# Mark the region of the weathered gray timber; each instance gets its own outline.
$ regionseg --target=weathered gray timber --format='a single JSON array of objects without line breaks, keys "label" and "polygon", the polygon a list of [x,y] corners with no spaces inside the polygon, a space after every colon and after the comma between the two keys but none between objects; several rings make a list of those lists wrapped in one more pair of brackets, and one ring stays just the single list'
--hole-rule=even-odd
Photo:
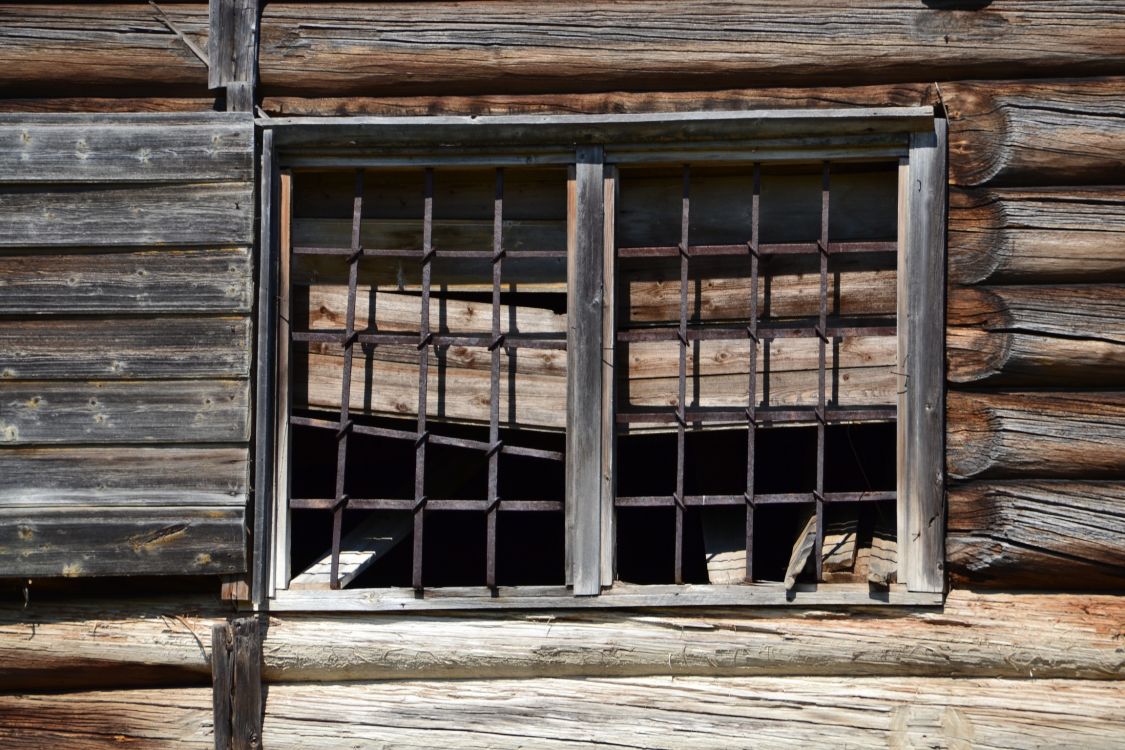
[{"label": "weathered gray timber", "polygon": [[0,444],[101,443],[173,443],[240,442],[249,440],[249,386],[247,380],[190,380],[150,381],[60,381],[6,383],[0,393]]},{"label": "weathered gray timber", "polygon": [[262,694],[261,673],[262,652],[259,620],[249,617],[215,625],[212,630],[213,704],[215,748],[223,750],[241,750],[261,747]]},{"label": "weathered gray timber", "polygon": [[1004,81],[943,84],[942,93],[950,121],[951,183],[964,186],[1120,184],[1125,170],[1125,78],[1109,78],[1088,80],[1034,81]]},{"label": "weathered gray timber", "polygon": [[257,71],[258,11],[258,0],[209,0],[208,84],[211,89],[226,88],[226,107],[228,111],[253,112],[255,87]]},{"label": "weathered gray timber", "polygon": [[159,10],[152,4],[135,2],[111,5],[18,3],[0,5],[0,87],[7,95],[40,96],[90,96],[94,90],[117,96],[127,91],[153,93],[160,95],[206,94],[207,64],[196,52],[207,48],[207,4],[161,4]]},{"label": "weathered gray timber", "polygon": [[251,182],[227,182],[170,185],[105,187],[12,187],[0,192],[0,215],[4,216],[7,229],[0,237],[0,247],[65,246],[121,246],[246,244],[253,235],[253,188]]},{"label": "weathered gray timber", "polygon": [[1120,386],[1125,372],[1125,285],[1091,284],[1071,285],[951,288],[948,300],[947,356],[949,380],[959,383],[986,381],[990,383],[1061,386],[1074,384]]},{"label": "weathered gray timber", "polygon": [[252,305],[252,255],[248,247],[226,248],[184,248],[86,251],[69,249],[57,252],[29,251],[19,254],[0,254],[0,314],[13,315],[144,313],[249,313]]},{"label": "weathered gray timber", "polygon": [[1037,478],[1122,478],[1125,474],[1125,391],[1032,391],[992,393],[951,391],[947,395],[947,463],[950,474],[954,479],[1022,477]]},{"label": "weathered gray timber", "polygon": [[973,585],[1014,586],[1044,589],[1125,588],[1125,481],[1096,482],[1055,480],[1049,481],[974,482],[954,488],[949,493],[949,524],[948,557],[953,578]]},{"label": "weathered gray timber", "polygon": [[251,326],[246,317],[199,317],[157,316],[149,318],[29,318],[0,320],[0,380],[56,378],[218,378],[247,377],[249,367]]},{"label": "weathered gray timber", "polygon": [[34,118],[23,115],[0,115],[0,183],[85,183],[211,181],[249,181],[252,177],[253,130],[229,115],[193,113],[189,115],[159,114],[40,115]]},{"label": "weathered gray timber", "polygon": [[1119,1],[1082,0],[1045,4],[1027,0],[1008,0],[983,6],[852,2],[843,7],[807,0],[778,3],[735,1],[703,6],[687,2],[638,2],[610,7],[589,0],[566,4],[518,2],[464,6],[449,2],[425,4],[366,3],[358,6],[271,3],[264,8],[261,25],[260,78],[266,94],[373,95],[605,91],[691,87],[775,86],[946,80],[1053,75],[1119,74],[1125,71],[1125,7]]},{"label": "weathered gray timber", "polygon": [[1067,188],[972,190],[951,190],[948,233],[949,281],[964,284],[972,283],[1115,282],[1125,280],[1125,254],[1121,249],[1125,240],[1125,191],[1118,187],[1079,187]]}]

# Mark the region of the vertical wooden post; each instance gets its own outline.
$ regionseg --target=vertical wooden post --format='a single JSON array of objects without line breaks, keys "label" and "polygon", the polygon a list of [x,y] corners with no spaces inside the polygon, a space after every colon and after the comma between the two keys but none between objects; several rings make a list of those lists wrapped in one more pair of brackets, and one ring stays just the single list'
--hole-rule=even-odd
[{"label": "vertical wooden post", "polygon": [[258,0],[209,0],[209,40],[208,44],[209,74],[208,84],[210,89],[225,88],[227,111],[253,112],[257,71],[258,29]]},{"label": "vertical wooden post", "polygon": [[898,310],[899,387],[898,408],[898,578],[910,591],[941,592],[944,586],[944,304],[946,200],[946,119],[934,118],[934,131],[912,133],[908,161],[900,167]]},{"label": "vertical wooden post", "polygon": [[615,222],[618,179],[616,167],[607,166],[604,171],[604,223],[602,288],[603,292],[601,344],[602,373],[601,434],[602,445],[601,478],[601,586],[611,586],[615,577],[615,523],[616,467],[615,380],[614,376],[615,356],[615,311],[616,247]]},{"label": "vertical wooden post", "polygon": [[603,149],[599,146],[579,146],[573,178],[568,186],[568,220],[569,230],[567,296],[568,300],[567,358],[566,511],[568,576],[575,595],[595,595],[601,592],[601,567],[602,361],[601,357],[604,218]]},{"label": "vertical wooden post", "polygon": [[212,630],[212,660],[215,750],[254,750],[261,747],[262,692],[261,687],[261,641],[259,623],[256,618],[241,618],[231,622],[215,625]]}]

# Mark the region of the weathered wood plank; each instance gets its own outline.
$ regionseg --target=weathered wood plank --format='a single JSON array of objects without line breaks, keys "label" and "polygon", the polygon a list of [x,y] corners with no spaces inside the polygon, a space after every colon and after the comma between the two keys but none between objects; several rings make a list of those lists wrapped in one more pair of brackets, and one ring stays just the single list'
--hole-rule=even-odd
[{"label": "weathered wood plank", "polygon": [[72,506],[68,507],[8,508],[0,511],[0,559],[8,575],[31,577],[122,575],[202,575],[243,572],[246,567],[245,509],[230,507],[191,508],[175,507],[116,508]]},{"label": "weathered wood plank", "polygon": [[186,114],[154,115],[95,115],[41,118],[0,116],[0,183],[53,183],[174,182],[188,179],[198,182],[231,180],[244,182],[253,178],[254,122],[247,116],[216,117],[215,113],[201,114],[194,119]]},{"label": "weathered wood plank", "polygon": [[209,0],[208,86],[213,89],[225,86],[227,111],[253,112],[254,102],[254,88],[257,76],[258,8],[257,0]]},{"label": "weathered wood plank", "polygon": [[0,380],[55,378],[130,379],[135,378],[235,378],[248,376],[250,323],[246,317],[197,317],[162,316],[151,318],[96,318],[10,319],[0,322]]},{"label": "weathered wood plank", "polygon": [[134,252],[79,252],[0,255],[0,313],[10,315],[154,312],[250,312],[252,304],[252,281],[253,259],[249,248],[236,248],[143,250]]},{"label": "weathered wood plank", "polygon": [[45,382],[25,381],[6,383],[0,391],[0,444],[196,443],[211,442],[240,442],[249,440],[250,386],[246,380],[189,380],[185,381],[49,381]]},{"label": "weathered wood plank", "polygon": [[1010,481],[1006,482],[975,482],[952,489],[949,494],[949,563],[953,579],[973,585],[998,586],[1026,586],[1043,589],[1086,588],[1125,588],[1125,483],[1073,481]]},{"label": "weathered wood plank", "polygon": [[279,748],[313,748],[384,743],[399,748],[433,748],[435,741],[463,748],[618,748],[673,749],[745,746],[749,737],[771,747],[977,747],[999,750],[1073,745],[1107,750],[1118,746],[1124,727],[1125,686],[1115,683],[1086,683],[1064,680],[961,680],[910,678],[753,678],[651,677],[641,678],[566,679],[290,685],[271,686],[263,731],[265,744]]},{"label": "weathered wood plank", "polygon": [[[344,588],[369,567],[388,553],[413,530],[413,519],[408,513],[377,514],[370,515],[341,539],[338,560],[338,580],[340,588]],[[330,589],[331,579],[331,550],[282,587],[291,589],[310,588]]]},{"label": "weathered wood plank", "polygon": [[29,750],[65,747],[77,750],[99,750],[122,745],[137,748],[181,748],[185,750],[214,750],[211,697],[211,688],[189,688],[68,693],[53,693],[0,696],[0,743]]},{"label": "weathered wood plank", "polygon": [[0,215],[4,216],[6,231],[0,235],[0,247],[65,246],[81,247],[178,245],[183,246],[247,245],[252,243],[254,208],[252,182],[146,186],[10,188],[0,193]]},{"label": "weathered wood plank", "polygon": [[417,8],[386,3],[345,6],[271,3],[262,14],[260,74],[266,94],[377,95],[601,91],[667,89],[672,78],[679,88],[842,84],[1121,73],[1125,56],[1125,25],[1119,3],[1073,0],[1057,5],[1015,0],[981,9],[857,2],[839,8],[810,0],[790,0],[784,3],[728,2],[703,7],[690,3],[633,3],[609,8],[592,1],[558,5],[523,2],[472,5],[472,13],[453,3],[428,3],[423,14]]},{"label": "weathered wood plank", "polygon": [[147,112],[213,112],[216,106],[215,97],[188,97],[71,96],[58,98],[0,98],[0,113],[24,113],[28,114],[114,112],[133,114]]},{"label": "weathered wood plank", "polygon": [[1125,472],[1125,391],[1093,391],[1071,392],[1039,391],[988,393],[950,391],[947,395],[947,465],[951,476],[956,479],[1024,477],[1120,478]]},{"label": "weathered wood plank", "polygon": [[1125,368],[1125,285],[1090,285],[951,288],[947,303],[948,326],[946,344],[949,380],[960,383],[984,381],[992,383],[1063,386],[1068,384],[1120,386]]},{"label": "weathered wood plank", "polygon": [[[36,96],[50,90],[54,96],[90,96],[95,91],[119,94],[141,90],[159,91],[162,96],[206,95],[207,65],[187,44],[188,39],[199,51],[207,48],[207,4],[162,4],[159,11],[150,4],[135,2],[104,5],[76,4],[11,3],[0,6],[0,89],[15,95]],[[178,36],[169,23],[184,35]]]},{"label": "weathered wood plank", "polygon": [[1031,190],[950,190],[950,203],[948,243],[949,281],[959,283],[1115,282],[1125,280],[1125,254],[1121,251],[1125,238],[1125,190],[1113,187],[1100,188],[1062,188]]},{"label": "weathered wood plank", "polygon": [[1125,162],[1125,78],[1050,81],[998,81],[944,84],[941,91],[950,123],[950,183],[964,186],[1120,184]]},{"label": "weathered wood plank", "polygon": [[185,447],[160,447],[134,446],[126,450],[116,447],[25,447],[0,450],[0,507],[133,506],[140,507],[207,506],[245,508],[248,488],[248,458],[245,446]]},{"label": "weathered wood plank", "polygon": [[475,115],[642,113],[669,111],[732,110],[764,108],[803,108],[855,106],[863,107],[935,105],[940,102],[932,83],[903,83],[903,84],[830,88],[765,88],[686,92],[671,91],[651,92],[621,91],[575,94],[547,92],[535,95],[499,93],[460,96],[366,97],[362,96],[334,97],[327,93],[323,97],[266,96],[261,107],[272,116],[380,116]]}]

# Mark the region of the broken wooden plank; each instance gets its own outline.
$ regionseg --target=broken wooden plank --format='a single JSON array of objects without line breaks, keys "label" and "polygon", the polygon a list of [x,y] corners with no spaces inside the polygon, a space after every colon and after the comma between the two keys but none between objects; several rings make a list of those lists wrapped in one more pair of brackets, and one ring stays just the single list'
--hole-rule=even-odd
[{"label": "broken wooden plank", "polygon": [[[343,537],[340,543],[338,576],[339,588],[345,588],[355,579],[389,552],[413,530],[413,522],[411,516],[405,513],[376,513],[371,514],[362,522]],[[331,550],[291,579],[287,589],[329,589],[331,582]]]},{"label": "broken wooden plank", "polygon": [[746,578],[746,549],[745,514],[750,511],[737,507],[704,508],[701,517],[705,559],[709,584],[731,584],[742,583]]},{"label": "broken wooden plank", "polygon": [[785,572],[784,583],[787,590],[793,589],[796,584],[798,578],[804,570],[816,546],[816,531],[817,523],[816,514],[811,514],[793,545],[792,552]]}]

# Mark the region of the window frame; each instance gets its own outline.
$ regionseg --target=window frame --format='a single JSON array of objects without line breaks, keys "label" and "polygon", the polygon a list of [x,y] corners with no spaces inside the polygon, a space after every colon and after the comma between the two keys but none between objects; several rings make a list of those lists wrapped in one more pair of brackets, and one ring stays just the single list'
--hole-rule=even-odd
[{"label": "window frame", "polygon": [[[940,605],[944,597],[944,321],[946,173],[946,126],[930,106],[874,109],[693,112],[647,115],[593,115],[385,118],[289,118],[261,120],[259,296],[255,422],[255,467],[266,467],[267,481],[255,480],[251,599],[253,606],[275,610],[373,610],[768,605]],[[613,580],[613,357],[603,358],[603,345],[613,339],[613,255],[612,251],[616,164],[725,159],[760,162],[874,158],[899,160],[897,496],[899,583],[882,588],[840,583],[800,584],[788,591],[782,583],[632,585]],[[278,580],[288,576],[285,518],[288,504],[281,446],[286,445],[284,392],[287,364],[278,344],[279,305],[287,305],[287,289],[279,288],[283,226],[289,195],[282,185],[283,171],[305,167],[439,166],[450,163],[493,167],[539,163],[570,164],[574,219],[568,244],[568,341],[566,471],[567,586],[434,589],[287,590]],[[589,429],[573,429],[580,419]]]}]

